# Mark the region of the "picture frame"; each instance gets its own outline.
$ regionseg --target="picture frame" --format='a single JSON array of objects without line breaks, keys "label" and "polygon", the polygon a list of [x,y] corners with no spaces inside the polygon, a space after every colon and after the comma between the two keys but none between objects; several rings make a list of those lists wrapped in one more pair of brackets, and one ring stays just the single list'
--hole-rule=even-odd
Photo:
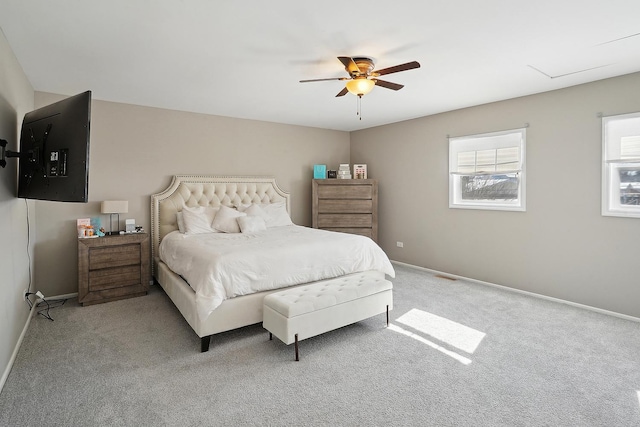
[{"label": "picture frame", "polygon": [[354,164],[353,167],[353,178],[356,179],[367,179],[367,165],[365,164]]}]

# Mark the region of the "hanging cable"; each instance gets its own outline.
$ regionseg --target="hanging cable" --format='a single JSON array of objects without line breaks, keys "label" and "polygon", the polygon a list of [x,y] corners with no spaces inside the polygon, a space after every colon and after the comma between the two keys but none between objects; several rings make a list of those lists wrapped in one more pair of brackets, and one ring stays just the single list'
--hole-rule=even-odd
[{"label": "hanging cable", "polygon": [[35,294],[31,292],[32,282],[31,260],[31,256],[29,251],[30,245],[30,229],[29,210],[29,206],[26,199],[24,199],[26,210],[27,239],[26,251],[28,260],[28,286],[25,294],[23,297],[26,301],[30,310],[32,306],[30,299],[29,301],[29,296]]},{"label": "hanging cable", "polygon": [[32,275],[31,268],[31,258],[29,250],[30,244],[30,228],[29,211],[29,207],[27,201],[27,199],[23,199],[26,207],[26,211],[27,215],[26,214],[27,236],[27,245],[28,269],[28,274],[29,280],[28,285],[27,292],[30,292],[31,290]]}]

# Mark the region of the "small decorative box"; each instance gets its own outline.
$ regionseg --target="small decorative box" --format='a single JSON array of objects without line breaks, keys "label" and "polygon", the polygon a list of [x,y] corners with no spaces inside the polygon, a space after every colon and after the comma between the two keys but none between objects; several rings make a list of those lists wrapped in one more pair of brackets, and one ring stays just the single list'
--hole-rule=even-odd
[{"label": "small decorative box", "polygon": [[326,179],[326,165],[314,165],[314,176],[313,174],[314,179]]}]

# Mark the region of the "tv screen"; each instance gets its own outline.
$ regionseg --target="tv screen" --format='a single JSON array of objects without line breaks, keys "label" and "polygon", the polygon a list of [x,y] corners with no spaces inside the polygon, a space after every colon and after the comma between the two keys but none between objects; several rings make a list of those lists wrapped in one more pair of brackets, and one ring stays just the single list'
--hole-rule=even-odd
[{"label": "tv screen", "polygon": [[21,128],[18,182],[18,198],[70,202],[88,202],[89,154],[91,91],[87,91],[33,111],[25,115]]}]

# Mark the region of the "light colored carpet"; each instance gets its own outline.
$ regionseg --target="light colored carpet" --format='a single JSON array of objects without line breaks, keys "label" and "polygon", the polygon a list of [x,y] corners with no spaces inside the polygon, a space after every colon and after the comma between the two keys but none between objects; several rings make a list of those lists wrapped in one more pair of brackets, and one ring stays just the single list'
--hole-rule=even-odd
[{"label": "light colored carpet", "polygon": [[293,362],[293,348],[269,337],[259,324],[216,336],[208,353],[199,353],[199,340],[158,286],[145,297],[81,308],[73,300],[51,311],[54,323],[39,316],[34,318],[0,397],[0,426],[85,426],[89,425],[158,426],[304,425],[341,426],[636,426],[640,425],[640,323],[625,320],[477,284],[437,278],[427,272],[396,265],[397,277],[394,281],[395,306],[388,329],[383,315],[301,342],[301,362]]}]

